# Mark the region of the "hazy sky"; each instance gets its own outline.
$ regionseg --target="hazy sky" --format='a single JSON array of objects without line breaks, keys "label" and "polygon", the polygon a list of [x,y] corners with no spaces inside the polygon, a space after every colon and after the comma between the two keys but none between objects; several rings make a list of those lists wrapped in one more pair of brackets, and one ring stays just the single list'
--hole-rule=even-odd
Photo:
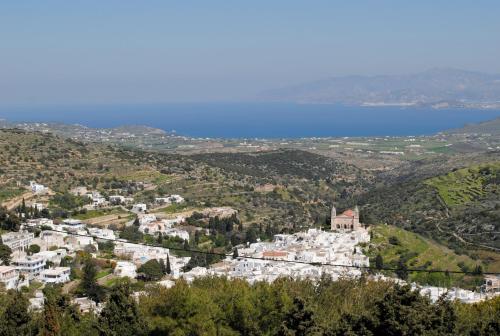
[{"label": "hazy sky", "polygon": [[0,105],[127,103],[183,101],[247,100],[261,90],[339,75],[358,74],[364,75],[410,73],[441,66],[500,73],[500,1],[423,1],[322,1],[264,0],[238,1],[234,0],[176,1],[89,0],[81,1],[0,0]]}]

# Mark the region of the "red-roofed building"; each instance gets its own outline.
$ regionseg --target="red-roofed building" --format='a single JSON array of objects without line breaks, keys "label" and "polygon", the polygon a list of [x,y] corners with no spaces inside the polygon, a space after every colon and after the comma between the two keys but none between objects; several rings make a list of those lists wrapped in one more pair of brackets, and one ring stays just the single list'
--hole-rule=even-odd
[{"label": "red-roofed building", "polygon": [[286,260],[288,255],[288,252],[284,251],[266,251],[264,252],[263,253],[263,257],[266,258],[277,260]]},{"label": "red-roofed building", "polygon": [[331,213],[331,230],[343,230],[343,231],[347,230],[351,231],[361,228],[361,225],[359,221],[359,210],[357,205],[354,210],[350,209],[346,210],[341,215],[337,215],[335,207],[333,205]]}]

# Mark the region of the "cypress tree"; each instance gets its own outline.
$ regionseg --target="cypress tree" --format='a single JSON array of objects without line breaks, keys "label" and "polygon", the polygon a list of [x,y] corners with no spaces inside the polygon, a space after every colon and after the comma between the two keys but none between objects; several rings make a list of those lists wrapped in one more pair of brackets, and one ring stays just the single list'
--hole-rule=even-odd
[{"label": "cypress tree", "polygon": [[382,269],[384,265],[382,256],[379,253],[376,257],[375,261],[375,265],[378,270],[381,270]]},{"label": "cypress tree", "polygon": [[21,211],[21,213],[25,213],[26,211],[26,205],[24,197],[22,200]]},{"label": "cypress tree", "polygon": [[407,280],[408,276],[408,268],[404,260],[400,259],[398,262],[397,270],[395,272],[398,277],[403,280]]},{"label": "cypress tree", "polygon": [[43,324],[40,333],[41,336],[49,336],[60,335],[61,330],[60,315],[59,307],[57,305],[55,294],[52,290],[46,290],[45,293],[46,299],[45,297],[43,316]]},{"label": "cypress tree", "polygon": [[97,302],[101,302],[104,296],[104,291],[102,287],[98,284],[96,278],[97,274],[97,270],[94,262],[91,258],[87,258],[85,262],[83,269],[83,276],[81,284],[81,288],[84,294],[93,300]]},{"label": "cypress tree", "polygon": [[166,267],[164,259],[159,259],[159,262],[161,269],[162,274],[166,274]]},{"label": "cypress tree", "polygon": [[167,255],[166,270],[166,274],[171,274],[172,270],[171,271],[171,266],[169,258],[169,255]]}]

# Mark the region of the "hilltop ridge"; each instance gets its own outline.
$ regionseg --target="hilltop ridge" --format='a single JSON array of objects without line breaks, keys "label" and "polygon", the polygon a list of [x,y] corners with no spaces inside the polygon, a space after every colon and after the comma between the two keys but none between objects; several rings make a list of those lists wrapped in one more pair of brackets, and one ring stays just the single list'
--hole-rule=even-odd
[{"label": "hilltop ridge", "polygon": [[368,106],[431,106],[435,108],[460,107],[491,108],[500,108],[500,75],[488,74],[449,68],[435,68],[423,72],[405,75],[350,76],[334,77],[285,87],[264,92],[259,97],[264,100],[275,101],[309,103],[329,103]]}]

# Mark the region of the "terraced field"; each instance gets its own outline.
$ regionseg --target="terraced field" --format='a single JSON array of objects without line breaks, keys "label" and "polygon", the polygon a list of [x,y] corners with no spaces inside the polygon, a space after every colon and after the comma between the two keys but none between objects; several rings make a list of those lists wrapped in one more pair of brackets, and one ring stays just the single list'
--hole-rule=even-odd
[{"label": "terraced field", "polygon": [[460,169],[442,176],[429,179],[424,183],[437,189],[440,196],[445,203],[450,207],[464,204],[478,200],[497,186],[496,182],[500,176],[500,162],[461,169]]},{"label": "terraced field", "polygon": [[[373,259],[378,253],[382,256],[385,266],[396,267],[398,262],[401,258],[405,259],[407,266],[412,269],[419,269],[428,270],[435,269],[453,271],[473,270],[478,264],[485,269],[495,268],[497,265],[490,265],[479,262],[466,255],[458,255],[452,250],[436,242],[409,231],[390,225],[378,225],[371,228],[372,238],[368,251],[368,255]],[[410,280],[437,285],[454,285],[458,284],[472,286],[476,285],[474,277],[453,274],[447,277],[443,274],[439,274],[422,272],[418,273],[410,273]]]}]

